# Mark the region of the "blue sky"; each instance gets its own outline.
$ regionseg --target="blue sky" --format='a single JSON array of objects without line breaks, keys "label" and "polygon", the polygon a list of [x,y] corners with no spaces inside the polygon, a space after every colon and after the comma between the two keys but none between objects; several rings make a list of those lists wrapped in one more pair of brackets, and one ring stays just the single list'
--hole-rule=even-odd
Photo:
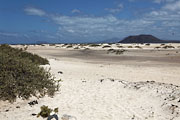
[{"label": "blue sky", "polygon": [[0,43],[32,43],[37,41],[60,42],[91,42],[100,41],[117,37],[121,39],[125,37],[130,35],[147,34],[151,34],[160,38],[165,39],[180,40],[180,0],[0,0]]}]

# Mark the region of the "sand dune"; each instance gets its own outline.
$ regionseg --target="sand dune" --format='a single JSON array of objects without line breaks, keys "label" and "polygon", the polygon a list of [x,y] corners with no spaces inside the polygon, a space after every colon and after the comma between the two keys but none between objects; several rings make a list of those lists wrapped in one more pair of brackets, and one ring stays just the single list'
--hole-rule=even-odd
[{"label": "sand dune", "polygon": [[[51,46],[29,46],[28,51],[36,53],[49,59],[50,65],[43,66],[47,68],[51,67],[51,71],[57,79],[62,79],[60,90],[53,98],[45,97],[40,99],[34,98],[25,101],[18,99],[15,103],[11,104],[6,102],[0,102],[0,120],[9,120],[13,119],[20,120],[24,119],[29,120],[38,120],[43,118],[37,118],[31,114],[40,112],[40,106],[47,105],[52,108],[59,107],[59,111],[58,115],[60,119],[64,114],[73,116],[70,120],[76,119],[79,120],[179,120],[180,118],[180,77],[180,53],[175,53],[180,51],[180,49],[157,50],[144,48],[142,49],[128,49],[129,51],[121,55],[112,54],[107,54],[108,49],[96,48],[91,48],[87,51],[70,49]],[[31,107],[27,102],[38,99],[38,103],[38,104]],[[111,48],[117,48],[113,44]],[[58,74],[59,70],[64,74]],[[16,108],[18,106],[21,108]]]}]

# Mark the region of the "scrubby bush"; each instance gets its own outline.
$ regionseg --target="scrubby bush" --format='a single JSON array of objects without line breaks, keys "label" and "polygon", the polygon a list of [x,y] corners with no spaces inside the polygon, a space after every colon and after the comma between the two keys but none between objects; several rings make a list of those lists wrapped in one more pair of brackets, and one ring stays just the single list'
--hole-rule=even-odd
[{"label": "scrubby bush", "polygon": [[135,46],[135,48],[137,48],[141,49],[143,48],[139,46]]},{"label": "scrubby bush", "polygon": [[58,113],[58,108],[55,108],[54,110],[50,108],[47,106],[43,105],[43,107],[42,105],[40,109],[42,110],[37,114],[37,117],[42,116],[40,117],[47,118],[49,115],[50,117],[51,112],[55,111],[53,112]]},{"label": "scrubby bush", "polygon": [[128,48],[134,48],[132,46],[128,46]]},{"label": "scrubby bush", "polygon": [[98,47],[102,45],[96,44],[90,44],[89,47]]},{"label": "scrubby bush", "polygon": [[112,46],[109,45],[105,45],[101,48],[108,48]]},{"label": "scrubby bush", "polygon": [[167,45],[163,47],[165,49],[170,48],[174,48],[176,47],[169,45]]},{"label": "scrubby bush", "polygon": [[49,71],[47,71],[43,68],[38,65],[43,65],[48,63],[48,60],[40,57],[40,56],[32,54],[22,50],[23,49],[16,49],[11,47],[7,45],[1,45],[0,48],[0,100],[6,100],[13,101],[18,97],[23,99],[27,99],[32,96],[41,97],[45,95],[46,94],[53,96],[55,91],[57,90],[57,86],[54,80]]},{"label": "scrubby bush", "polygon": [[157,49],[162,48],[158,46],[153,49]]},{"label": "scrubby bush", "polygon": [[150,46],[150,43],[148,43],[144,45],[149,46]]},{"label": "scrubby bush", "polygon": [[122,50],[110,49],[106,52],[109,54],[110,53],[115,53],[117,55],[122,54],[127,50],[120,49]]},{"label": "scrubby bush", "polygon": [[65,47],[67,48],[72,48],[73,46],[72,45],[68,45],[68,46]]},{"label": "scrubby bush", "polygon": [[123,48],[123,46],[116,46],[119,48]]}]

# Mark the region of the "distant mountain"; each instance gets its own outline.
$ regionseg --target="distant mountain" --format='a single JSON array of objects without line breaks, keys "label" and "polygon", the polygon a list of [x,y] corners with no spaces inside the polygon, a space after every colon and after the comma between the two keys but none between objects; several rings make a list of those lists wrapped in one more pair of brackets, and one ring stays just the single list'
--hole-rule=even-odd
[{"label": "distant mountain", "polygon": [[118,42],[121,43],[180,43],[180,41],[178,41],[172,40],[174,41],[168,40],[169,41],[165,40],[162,40],[158,38],[151,35],[139,35],[135,36],[129,36]]}]

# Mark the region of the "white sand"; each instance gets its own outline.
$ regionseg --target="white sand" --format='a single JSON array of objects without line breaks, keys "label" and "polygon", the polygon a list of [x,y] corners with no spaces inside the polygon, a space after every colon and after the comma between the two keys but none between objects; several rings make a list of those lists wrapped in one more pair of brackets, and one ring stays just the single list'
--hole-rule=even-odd
[{"label": "white sand", "polygon": [[[64,114],[67,114],[75,117],[79,120],[179,120],[180,118],[179,111],[180,113],[180,103],[178,102],[180,98],[180,88],[169,84],[172,83],[175,85],[180,85],[180,70],[179,63],[176,64],[172,63],[161,63],[149,61],[142,61],[140,62],[134,61],[117,63],[117,62],[102,60],[94,62],[94,60],[79,59],[71,57],[58,57],[51,56],[43,52],[42,48],[37,48],[32,47],[29,51],[37,53],[48,58],[49,58],[50,64],[45,66],[47,68],[51,67],[51,72],[55,75],[56,79],[62,79],[60,90],[61,91],[57,92],[53,98],[45,97],[37,100],[40,103],[31,107],[27,103],[32,100],[36,100],[36,98],[31,98],[31,100],[21,101],[23,100],[18,100],[12,104],[5,102],[0,101],[0,120],[38,120],[43,119],[30,115],[33,113],[38,113],[40,110],[40,106],[47,105],[52,108],[58,107],[59,111],[58,115],[60,119]],[[58,52],[64,54],[71,54],[66,51],[60,49]],[[53,49],[48,52],[52,54],[58,51]],[[64,74],[58,74],[58,71],[62,71]],[[145,81],[157,81],[155,82],[147,82]],[[179,107],[173,107],[175,105],[179,106]],[[20,106],[20,108],[16,108],[16,106]],[[47,46],[47,49],[52,48]],[[166,84],[160,84],[162,83],[168,83]],[[10,110],[7,113],[6,110]]]}]

